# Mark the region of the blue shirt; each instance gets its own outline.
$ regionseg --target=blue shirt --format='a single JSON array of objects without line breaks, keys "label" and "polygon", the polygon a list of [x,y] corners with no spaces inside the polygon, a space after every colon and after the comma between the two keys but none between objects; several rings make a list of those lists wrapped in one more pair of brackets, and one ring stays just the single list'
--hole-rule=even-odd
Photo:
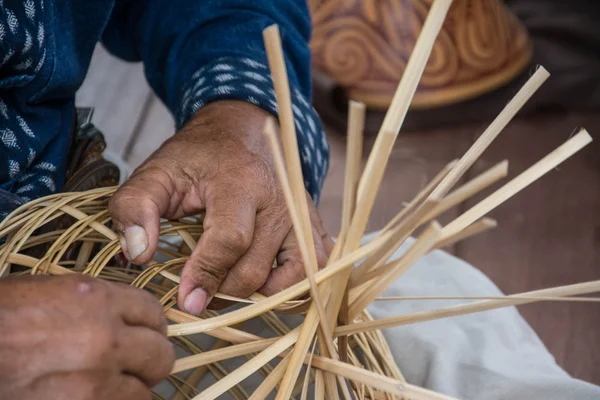
[{"label": "blue shirt", "polygon": [[293,99],[293,106],[306,188],[316,202],[328,167],[328,147],[320,119],[310,104],[311,93],[309,40],[311,32],[310,13],[304,0],[59,0],[0,0],[0,189],[18,195],[23,202],[59,191],[63,185],[74,113],[74,97],[86,74],[95,45],[100,41],[112,54],[129,61],[141,61],[149,84],[173,114],[179,129],[199,108],[210,102],[225,99],[243,100],[254,104],[277,116],[277,109],[261,31],[270,24],[279,24]]}]

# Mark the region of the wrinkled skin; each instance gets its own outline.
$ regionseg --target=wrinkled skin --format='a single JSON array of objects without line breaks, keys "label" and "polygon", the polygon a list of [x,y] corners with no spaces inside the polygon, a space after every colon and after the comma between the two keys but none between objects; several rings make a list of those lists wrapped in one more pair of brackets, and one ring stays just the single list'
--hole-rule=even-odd
[{"label": "wrinkled skin", "polygon": [[26,399],[31,400],[150,400],[150,388],[168,375],[174,363],[174,350],[166,335],[167,324],[161,305],[149,293],[121,284],[113,284],[79,274],[59,277],[41,276],[8,277],[0,280],[0,383],[0,400]]},{"label": "wrinkled skin", "polygon": [[[267,295],[274,294],[305,278],[304,270],[285,202],[276,174],[270,149],[263,133],[264,124],[269,115],[254,105],[235,101],[217,101],[200,109],[183,128],[161,146],[131,177],[116,193],[111,200],[109,210],[121,237],[124,253],[132,261],[139,264],[150,261],[157,248],[160,217],[176,219],[205,210],[204,232],[183,269],[178,297],[179,306],[188,312],[198,315],[212,299],[217,291],[230,295],[244,298],[257,291]],[[324,266],[331,248],[331,240],[325,232],[314,204],[307,194],[319,268]],[[272,270],[274,259],[279,267]],[[211,306],[220,307],[216,299]]]}]

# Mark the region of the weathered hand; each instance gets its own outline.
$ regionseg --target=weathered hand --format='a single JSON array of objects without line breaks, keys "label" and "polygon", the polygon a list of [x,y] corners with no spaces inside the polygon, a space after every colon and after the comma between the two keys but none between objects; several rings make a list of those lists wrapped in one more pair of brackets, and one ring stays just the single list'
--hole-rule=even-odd
[{"label": "weathered hand", "polygon": [[[179,218],[205,210],[204,233],[183,269],[178,299],[180,307],[192,314],[200,314],[218,290],[226,294],[243,298],[259,290],[268,296],[304,279],[304,269],[297,247],[284,198],[277,179],[270,150],[262,131],[269,114],[250,104],[233,101],[218,101],[203,108],[175,135],[161,146],[112,197],[109,209],[117,229],[122,232],[122,244],[127,257],[138,264],[148,262],[156,250],[159,232],[159,217]],[[319,265],[324,267],[331,242],[323,228],[313,202],[309,199],[310,211]],[[279,267],[271,269],[276,258]]]},{"label": "weathered hand", "polygon": [[150,388],[169,374],[174,362],[174,350],[166,336],[167,323],[160,304],[149,293],[121,284],[113,284],[82,275],[72,275],[60,277],[40,276],[11,277],[0,280],[0,323],[2,333],[0,337],[0,400],[24,399],[33,400],[41,399],[98,400],[146,400],[150,398]]}]

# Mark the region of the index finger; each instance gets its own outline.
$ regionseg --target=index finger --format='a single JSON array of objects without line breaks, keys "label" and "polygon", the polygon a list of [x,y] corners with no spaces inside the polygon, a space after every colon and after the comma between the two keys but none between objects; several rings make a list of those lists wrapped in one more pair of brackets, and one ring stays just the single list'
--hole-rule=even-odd
[{"label": "index finger", "polygon": [[204,232],[183,269],[181,279],[178,296],[179,307],[192,315],[199,315],[205,308],[217,291],[231,267],[240,259],[250,246],[253,238],[256,213],[256,207],[246,194],[227,188],[230,190],[215,190],[215,196],[207,196],[206,211],[204,222]]}]

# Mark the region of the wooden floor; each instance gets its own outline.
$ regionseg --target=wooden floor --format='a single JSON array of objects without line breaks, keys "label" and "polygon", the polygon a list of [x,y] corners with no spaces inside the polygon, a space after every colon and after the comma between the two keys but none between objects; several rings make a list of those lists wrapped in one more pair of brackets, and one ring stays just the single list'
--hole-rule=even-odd
[{"label": "wooden floor", "polygon": [[[512,122],[484,154],[465,179],[504,159],[510,159],[510,178],[521,172],[567,139],[579,127],[584,127],[597,139],[579,154],[494,211],[491,216],[499,221],[499,227],[481,236],[459,244],[448,250],[482,270],[507,294],[596,279],[600,279],[600,113],[593,115],[545,115]],[[109,150],[122,157],[134,169],[174,131],[172,118],[144,81],[142,65],[124,63],[108,56],[100,47],[94,57],[91,69],[76,101],[80,106],[95,106],[94,122],[107,136]],[[396,144],[368,229],[373,230],[380,228],[436,173],[449,161],[462,155],[485,128],[485,123],[434,131],[402,133]],[[600,385],[600,304],[545,303],[520,307],[520,311],[538,333],[562,367],[575,377]],[[331,147],[331,166],[320,205],[320,210],[328,231],[335,235],[339,229],[345,148],[345,136],[330,129],[328,135]],[[465,209],[450,210],[441,220],[447,220]],[[373,139],[365,138],[365,159]]]}]

